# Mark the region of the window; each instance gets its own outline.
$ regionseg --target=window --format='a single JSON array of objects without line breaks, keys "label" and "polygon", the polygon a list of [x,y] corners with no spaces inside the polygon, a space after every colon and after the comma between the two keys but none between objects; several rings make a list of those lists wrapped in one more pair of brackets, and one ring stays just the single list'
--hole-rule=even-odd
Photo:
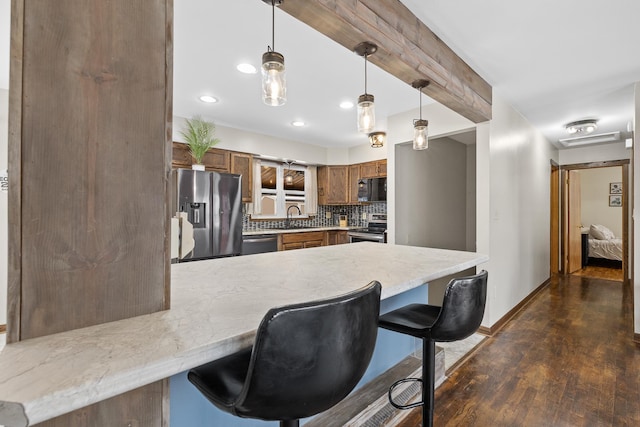
[{"label": "window", "polygon": [[253,216],[261,218],[285,218],[288,210],[292,218],[307,218],[308,216],[305,207],[305,201],[306,197],[305,188],[307,170],[306,166],[290,164],[283,164],[272,162],[263,161],[260,168],[261,190],[260,188],[261,206],[261,214]]}]

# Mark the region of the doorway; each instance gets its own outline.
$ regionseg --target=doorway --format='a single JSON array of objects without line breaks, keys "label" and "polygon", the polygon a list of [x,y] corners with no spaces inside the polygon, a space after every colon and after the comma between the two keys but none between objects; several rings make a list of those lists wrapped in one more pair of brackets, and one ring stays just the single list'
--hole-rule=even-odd
[{"label": "doorway", "polygon": [[629,160],[566,165],[561,167],[561,222],[562,226],[561,241],[561,260],[560,267],[562,273],[593,277],[598,277],[627,283],[629,279],[629,252],[628,248],[629,234],[628,171]]}]

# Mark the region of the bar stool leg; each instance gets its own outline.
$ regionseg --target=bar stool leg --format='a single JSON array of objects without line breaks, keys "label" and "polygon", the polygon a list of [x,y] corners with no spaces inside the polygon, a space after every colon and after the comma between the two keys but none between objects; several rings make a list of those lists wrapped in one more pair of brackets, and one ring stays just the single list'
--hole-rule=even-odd
[{"label": "bar stool leg", "polygon": [[299,427],[299,420],[282,420],[284,421],[280,421],[280,427]]},{"label": "bar stool leg", "polygon": [[435,368],[435,341],[423,337],[423,369],[422,376],[423,380],[422,399],[424,403],[422,410],[422,425],[425,427],[433,427],[434,403]]}]

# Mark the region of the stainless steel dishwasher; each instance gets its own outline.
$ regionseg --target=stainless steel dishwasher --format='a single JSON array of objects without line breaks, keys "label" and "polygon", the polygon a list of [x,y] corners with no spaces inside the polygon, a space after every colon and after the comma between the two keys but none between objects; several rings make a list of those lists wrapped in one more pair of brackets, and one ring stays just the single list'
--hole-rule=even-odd
[{"label": "stainless steel dishwasher", "polygon": [[243,242],[241,255],[246,255],[269,252],[273,252],[277,251],[277,234],[266,234],[264,235],[248,235],[243,237]]}]

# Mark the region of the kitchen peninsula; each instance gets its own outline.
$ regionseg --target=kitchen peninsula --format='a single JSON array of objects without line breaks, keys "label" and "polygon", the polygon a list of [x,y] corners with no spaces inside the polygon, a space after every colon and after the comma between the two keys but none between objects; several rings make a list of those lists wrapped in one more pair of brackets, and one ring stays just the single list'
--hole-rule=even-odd
[{"label": "kitchen peninsula", "polygon": [[476,253],[373,243],[350,244],[177,264],[172,266],[172,308],[165,311],[23,341],[7,345],[0,355],[0,424],[9,427],[28,426],[182,372],[250,345],[257,327],[265,312],[271,307],[334,296],[359,288],[374,280],[382,282],[382,298],[387,299],[439,278],[471,268],[488,260],[487,256]]}]

